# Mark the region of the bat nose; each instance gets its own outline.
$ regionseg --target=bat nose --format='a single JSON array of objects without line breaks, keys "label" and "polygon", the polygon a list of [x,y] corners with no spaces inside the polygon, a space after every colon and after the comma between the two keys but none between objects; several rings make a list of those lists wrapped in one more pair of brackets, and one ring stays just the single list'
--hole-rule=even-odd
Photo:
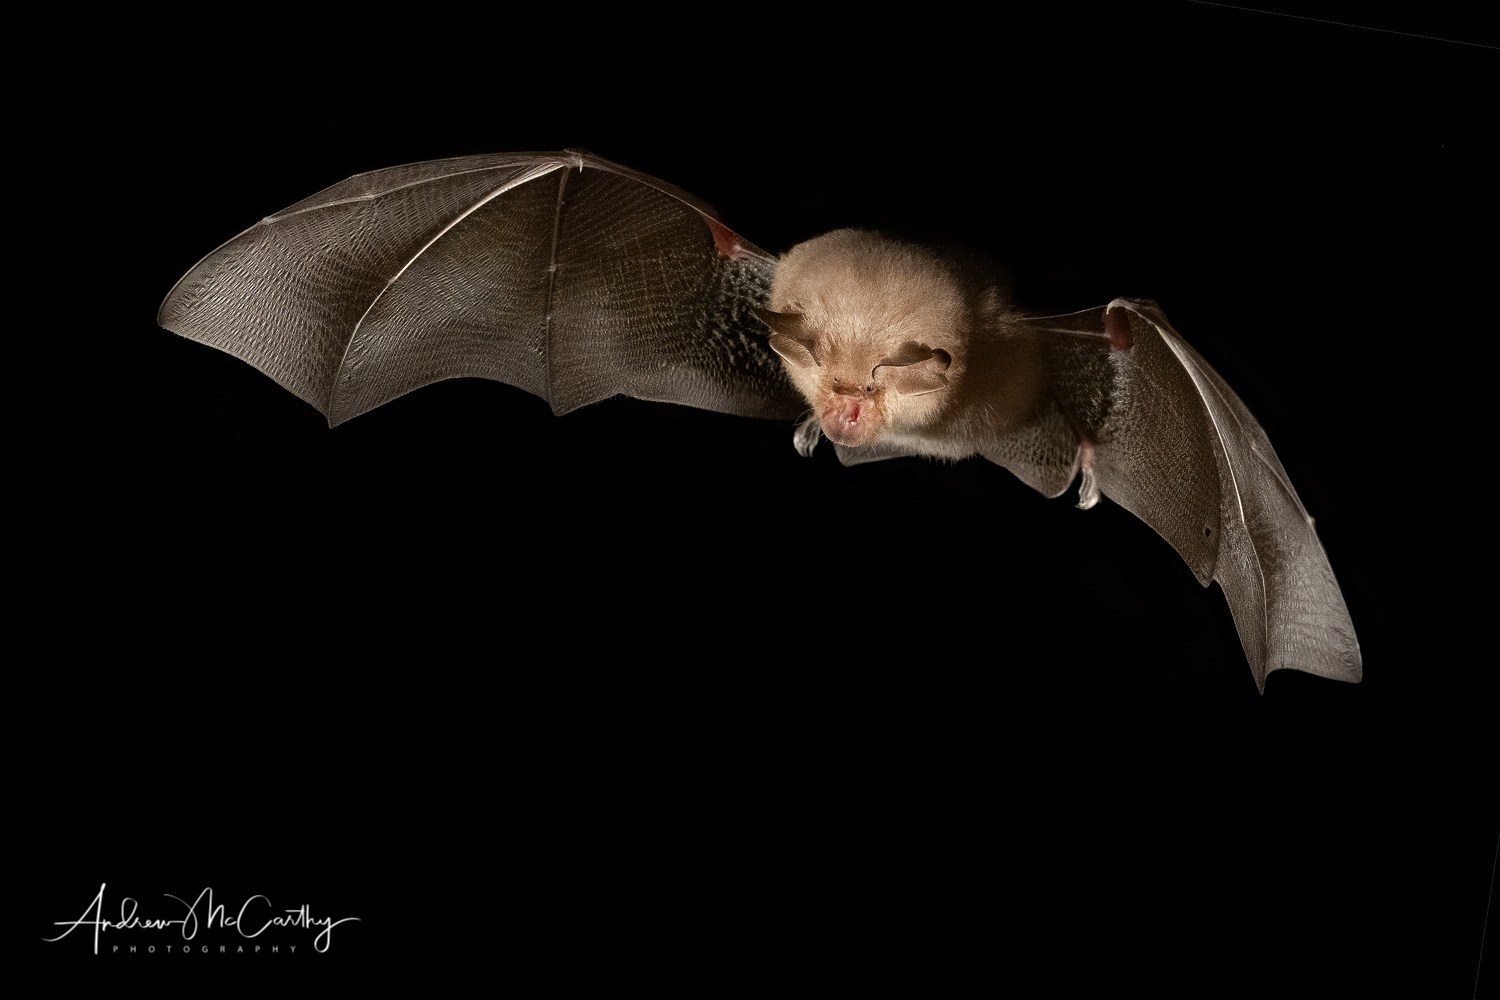
[{"label": "bat nose", "polygon": [[838,444],[852,447],[866,443],[876,431],[876,413],[868,404],[862,392],[835,397],[823,411],[820,422],[826,437]]}]

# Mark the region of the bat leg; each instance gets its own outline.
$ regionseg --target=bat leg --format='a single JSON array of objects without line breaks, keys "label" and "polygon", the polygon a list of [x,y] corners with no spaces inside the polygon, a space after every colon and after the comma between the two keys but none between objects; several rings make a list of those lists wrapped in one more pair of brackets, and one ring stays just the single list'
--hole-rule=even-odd
[{"label": "bat leg", "polygon": [[1076,505],[1078,509],[1090,509],[1098,503],[1101,495],[1094,467],[1096,454],[1093,442],[1084,437],[1080,443],[1075,461],[1081,480],[1079,490],[1079,499]]},{"label": "bat leg", "polygon": [[806,418],[795,430],[793,436],[794,449],[803,457],[811,457],[822,438],[821,424],[815,413]]}]

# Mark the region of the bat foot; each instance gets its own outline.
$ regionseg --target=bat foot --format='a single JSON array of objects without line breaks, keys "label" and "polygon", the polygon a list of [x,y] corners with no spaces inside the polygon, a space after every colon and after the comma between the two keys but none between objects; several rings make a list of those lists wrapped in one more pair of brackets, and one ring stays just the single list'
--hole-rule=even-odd
[{"label": "bat foot", "polygon": [[1090,509],[1097,504],[1102,496],[1094,469],[1095,450],[1092,442],[1085,440],[1079,446],[1077,462],[1081,478],[1079,489],[1079,499],[1075,507],[1084,510]]},{"label": "bat foot", "polygon": [[817,416],[813,415],[804,420],[794,431],[793,440],[794,447],[801,457],[812,457],[816,448],[822,437],[821,425]]}]

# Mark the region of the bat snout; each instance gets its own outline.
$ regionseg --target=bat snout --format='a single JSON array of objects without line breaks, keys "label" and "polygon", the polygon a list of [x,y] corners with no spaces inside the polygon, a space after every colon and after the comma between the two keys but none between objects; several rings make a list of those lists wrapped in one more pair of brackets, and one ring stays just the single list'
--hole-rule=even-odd
[{"label": "bat snout", "polygon": [[832,398],[822,410],[820,421],[824,435],[837,444],[850,447],[855,447],[867,443],[876,435],[881,423],[879,410],[872,400],[863,396],[837,395]]}]

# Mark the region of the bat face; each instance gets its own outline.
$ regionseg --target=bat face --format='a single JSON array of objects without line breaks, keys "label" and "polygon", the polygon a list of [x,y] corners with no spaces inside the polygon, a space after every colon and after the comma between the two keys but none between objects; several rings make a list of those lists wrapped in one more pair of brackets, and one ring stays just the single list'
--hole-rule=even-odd
[{"label": "bat face", "polygon": [[905,444],[910,451],[922,451],[921,441],[929,437],[926,453],[944,453],[948,445],[934,427],[957,394],[948,388],[964,378],[970,333],[988,317],[977,314],[970,296],[953,273],[927,251],[864,231],[840,230],[797,245],[780,260],[770,296],[771,345],[784,360],[788,375],[811,406],[822,433],[837,445],[854,448],[883,443]]},{"label": "bat face", "polygon": [[[789,377],[812,407],[820,432],[837,445],[853,448],[913,437],[932,427],[943,410],[948,397],[936,395],[949,387],[952,354],[915,340],[903,340],[884,350],[877,344],[848,343],[800,324],[801,337],[777,333],[769,343],[782,357]],[[784,314],[777,314],[767,322],[785,327]]]}]

